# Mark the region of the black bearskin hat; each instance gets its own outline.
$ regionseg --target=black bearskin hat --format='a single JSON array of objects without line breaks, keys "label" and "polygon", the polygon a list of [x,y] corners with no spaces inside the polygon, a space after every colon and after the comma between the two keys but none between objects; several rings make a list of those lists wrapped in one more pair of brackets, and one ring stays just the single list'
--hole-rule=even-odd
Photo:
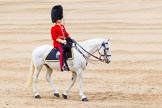
[{"label": "black bearskin hat", "polygon": [[51,17],[52,23],[54,23],[58,20],[61,20],[63,17],[63,7],[61,5],[57,5],[53,7],[51,11]]}]

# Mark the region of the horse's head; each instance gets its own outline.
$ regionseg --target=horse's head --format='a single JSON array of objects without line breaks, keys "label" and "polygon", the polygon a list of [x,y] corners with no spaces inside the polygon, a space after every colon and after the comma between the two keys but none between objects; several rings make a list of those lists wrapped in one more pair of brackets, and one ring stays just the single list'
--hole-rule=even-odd
[{"label": "horse's head", "polygon": [[111,57],[110,44],[110,39],[108,39],[108,40],[103,42],[100,47],[99,50],[100,58],[104,60],[105,64],[106,62],[107,64],[111,62]]}]

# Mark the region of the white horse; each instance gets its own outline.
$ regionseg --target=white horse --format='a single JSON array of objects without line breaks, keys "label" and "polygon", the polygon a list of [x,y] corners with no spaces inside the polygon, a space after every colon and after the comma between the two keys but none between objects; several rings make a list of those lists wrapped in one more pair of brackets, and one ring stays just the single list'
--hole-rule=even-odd
[{"label": "white horse", "polygon": [[[72,73],[72,78],[69,85],[67,87],[62,95],[64,99],[67,99],[67,96],[70,90],[74,84],[76,80],[76,77],[78,80],[79,90],[79,94],[81,97],[83,102],[84,101],[88,101],[87,97],[84,95],[83,91],[82,78],[82,74],[85,69],[87,65],[87,62],[90,56],[94,56],[92,54],[98,51],[98,52],[103,58],[103,62],[108,63],[110,63],[111,59],[110,45],[110,41],[109,40],[105,41],[104,39],[93,39],[91,40],[86,40],[88,41],[81,42],[77,45],[76,45],[78,48],[82,53],[82,54],[75,48],[73,46],[74,59],[70,61],[67,61],[69,67]],[[32,59],[30,68],[30,72],[27,84],[29,88],[33,83],[33,91],[35,95],[35,98],[41,98],[38,92],[37,87],[37,82],[38,76],[44,64],[47,68],[46,78],[53,90],[54,94],[54,96],[59,97],[59,93],[57,87],[56,87],[51,79],[51,75],[53,70],[54,69],[59,71],[60,69],[59,62],[46,62],[45,59],[53,47],[48,45],[44,45],[35,49],[32,54]],[[80,45],[81,47],[78,46]]]}]

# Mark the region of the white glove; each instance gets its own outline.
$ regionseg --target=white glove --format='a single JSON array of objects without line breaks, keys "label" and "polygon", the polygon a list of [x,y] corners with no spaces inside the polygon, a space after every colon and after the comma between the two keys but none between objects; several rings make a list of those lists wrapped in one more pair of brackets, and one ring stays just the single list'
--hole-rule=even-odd
[{"label": "white glove", "polygon": [[74,37],[69,37],[73,40],[74,40]]},{"label": "white glove", "polygon": [[62,40],[59,42],[65,45],[67,44],[67,41],[66,40]]},{"label": "white glove", "polygon": [[66,45],[67,44],[66,40],[58,39],[57,40],[58,42],[63,44]]}]

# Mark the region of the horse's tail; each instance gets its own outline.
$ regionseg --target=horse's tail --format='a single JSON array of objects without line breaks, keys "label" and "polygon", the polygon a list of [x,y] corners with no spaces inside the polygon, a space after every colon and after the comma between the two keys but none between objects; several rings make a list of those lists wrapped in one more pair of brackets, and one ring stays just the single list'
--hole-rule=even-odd
[{"label": "horse's tail", "polygon": [[34,68],[35,70],[33,62],[31,59],[30,70],[27,82],[26,86],[27,88],[31,87],[33,83],[33,80]]}]

